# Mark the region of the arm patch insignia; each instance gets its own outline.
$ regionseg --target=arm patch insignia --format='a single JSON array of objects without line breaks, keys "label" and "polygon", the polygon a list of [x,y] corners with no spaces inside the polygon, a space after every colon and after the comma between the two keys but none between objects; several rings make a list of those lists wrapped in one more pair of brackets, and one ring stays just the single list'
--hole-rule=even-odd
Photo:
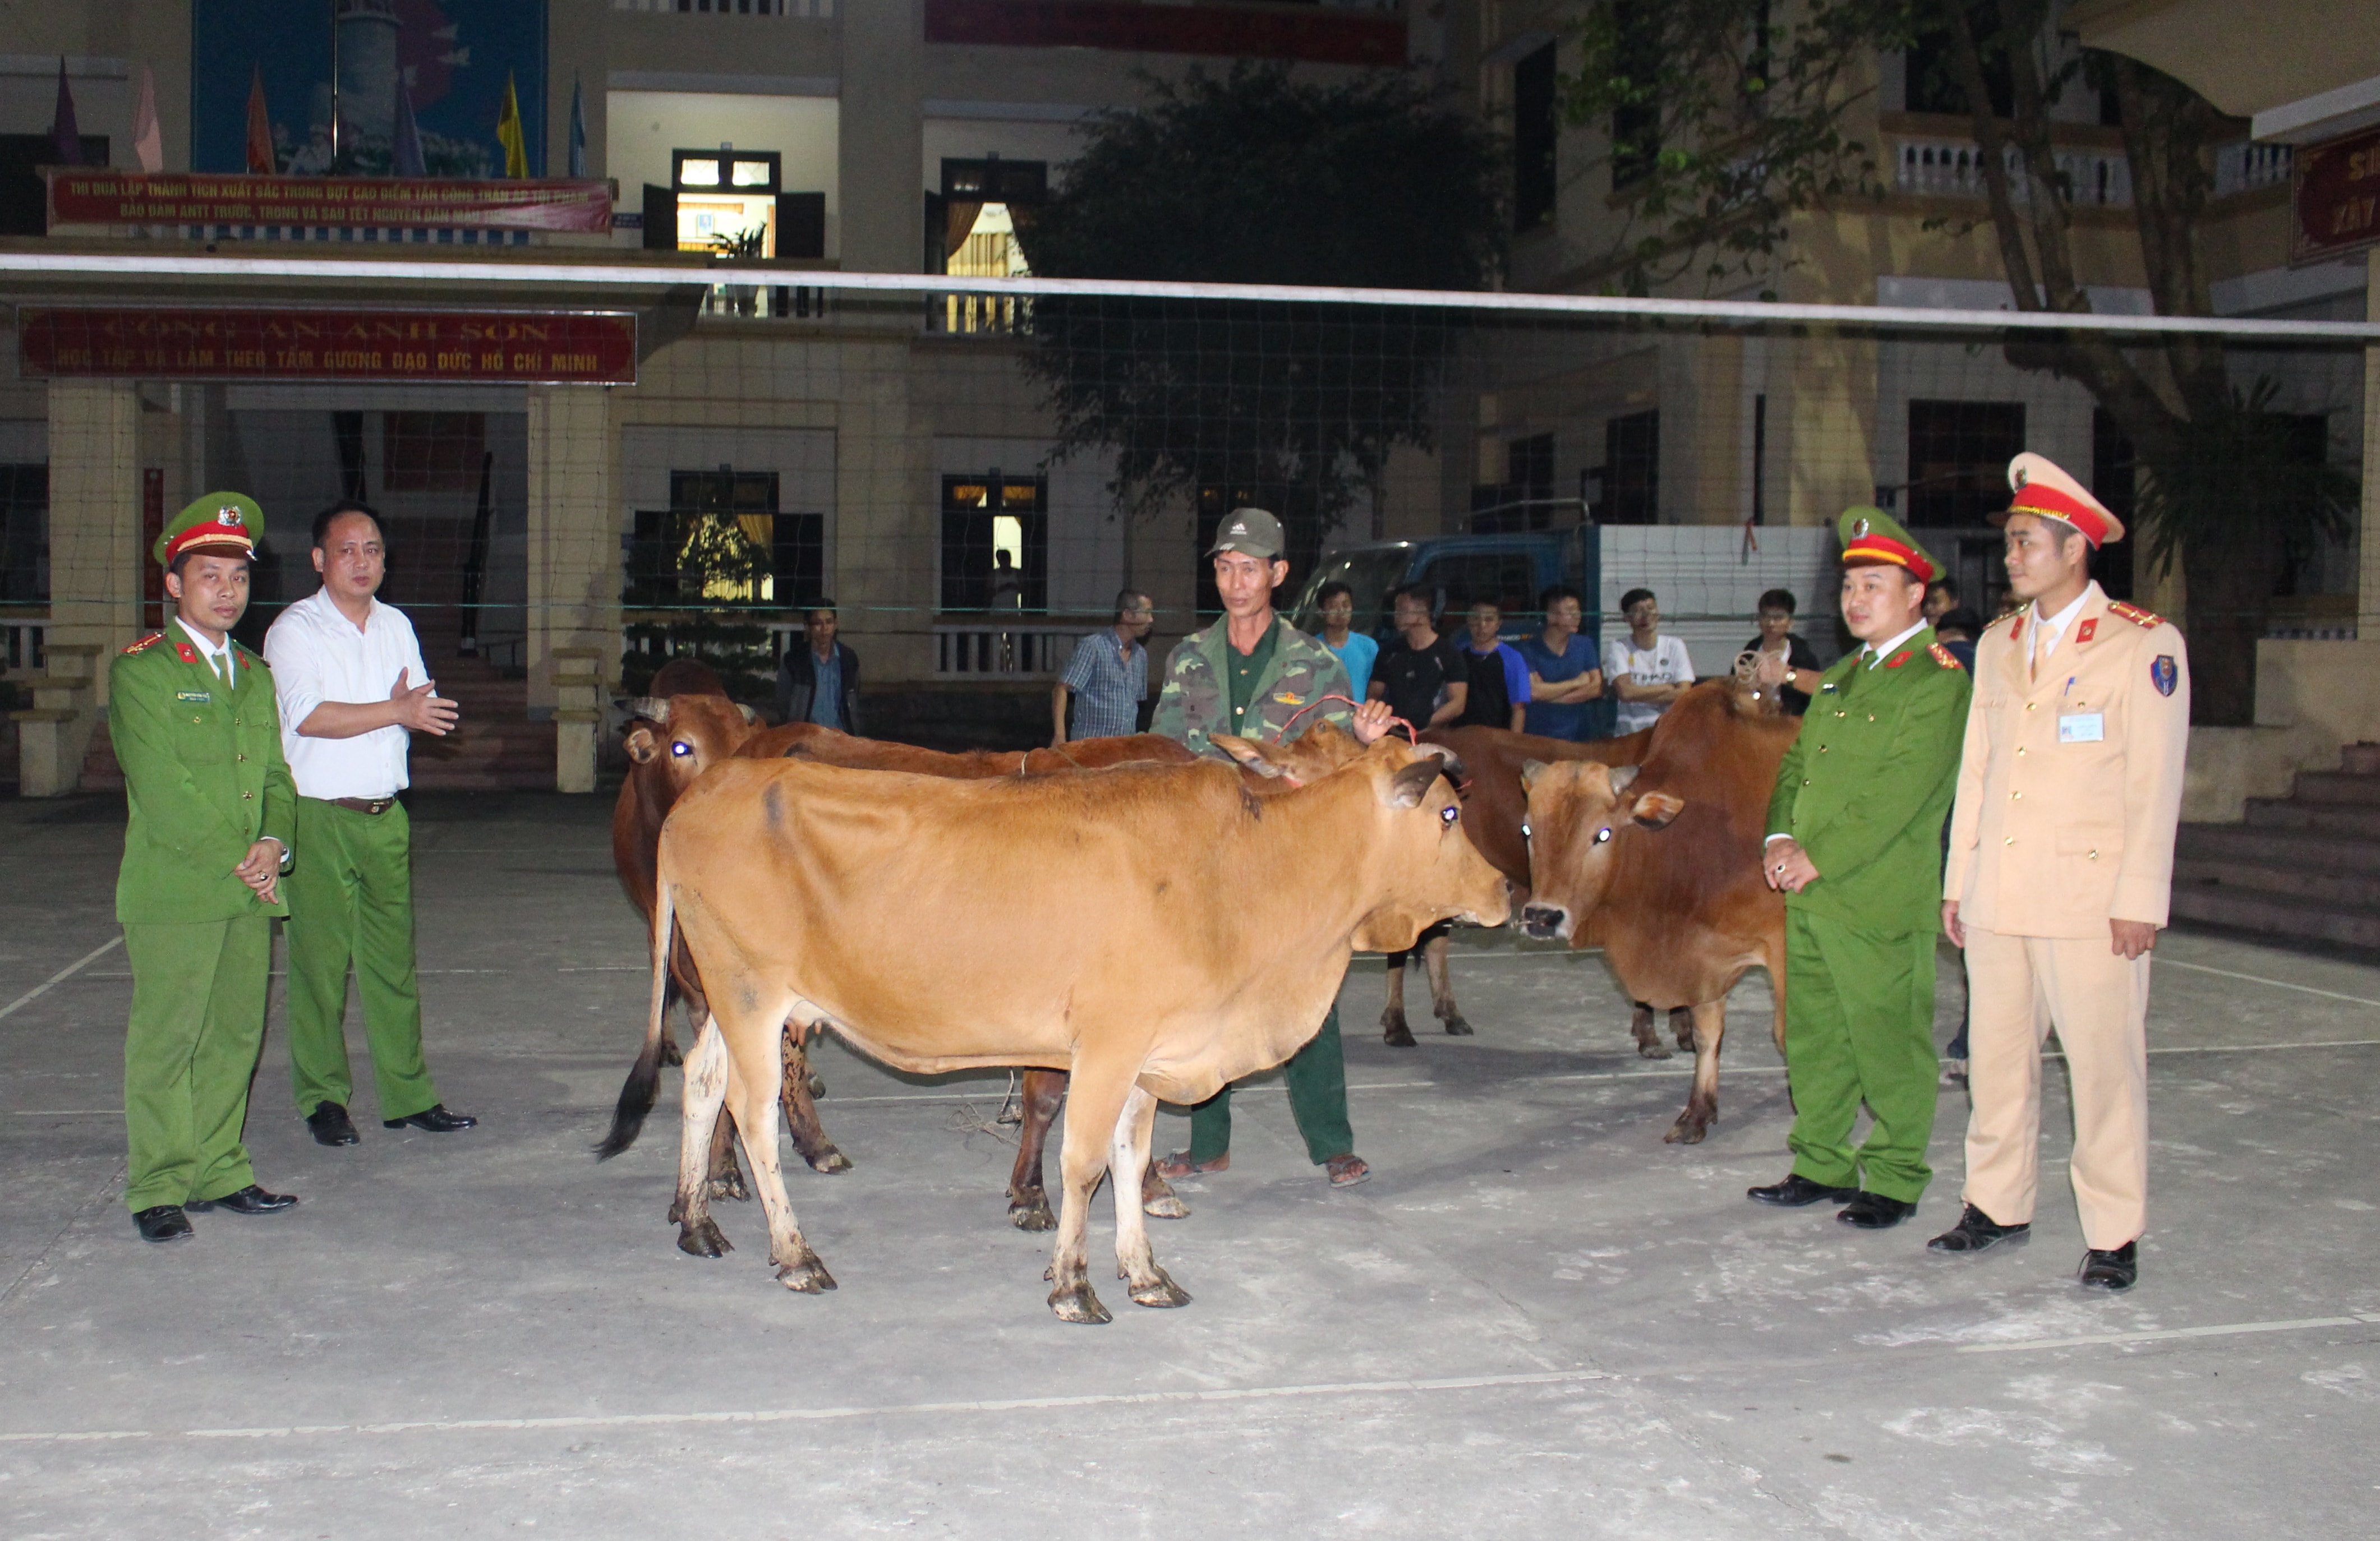
[{"label": "arm patch insignia", "polygon": [[1937,664],[1945,668],[1964,672],[1955,655],[1940,643],[1930,644],[1928,650],[1929,654]]}]

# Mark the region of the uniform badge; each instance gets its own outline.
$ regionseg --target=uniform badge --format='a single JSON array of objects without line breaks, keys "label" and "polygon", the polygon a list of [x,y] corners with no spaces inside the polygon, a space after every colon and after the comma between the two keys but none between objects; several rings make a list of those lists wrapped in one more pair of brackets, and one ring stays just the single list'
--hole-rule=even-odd
[{"label": "uniform badge", "polygon": [[211,704],[212,698],[211,693],[203,691],[182,691],[176,693],[176,699],[179,702],[197,704]]},{"label": "uniform badge", "polygon": [[1854,540],[1864,539],[1870,533],[1870,524],[1866,518],[1863,517],[1856,520],[1852,528],[1852,536]]},{"label": "uniform badge", "polygon": [[1928,650],[1929,655],[1940,666],[1963,672],[1963,667],[1959,661],[1956,656],[1940,643],[1930,644]]},{"label": "uniform badge", "polygon": [[1272,698],[1277,703],[1293,707],[1299,707],[1305,704],[1305,698],[1290,691],[1276,692]]},{"label": "uniform badge", "polygon": [[2170,655],[2159,655],[2151,662],[2150,671],[2152,682],[2161,696],[2171,698],[2178,685],[2179,675],[2175,659]]},{"label": "uniform badge", "polygon": [[128,656],[140,653],[153,646],[164,639],[164,633],[152,633],[138,640],[122,649],[123,654]]},{"label": "uniform badge", "polygon": [[2121,601],[2109,603],[2108,612],[2145,629],[2152,629],[2164,624],[2163,617]]},{"label": "uniform badge", "polygon": [[1904,665],[1912,654],[1909,650],[1904,649],[1896,653],[1893,657],[1887,661],[1884,666],[1888,669],[1896,669]]},{"label": "uniform badge", "polygon": [[196,649],[188,643],[176,641],[175,645],[177,657],[183,661],[188,663],[197,663],[200,661]]},{"label": "uniform badge", "polygon": [[2011,641],[2016,640],[2021,635],[2024,625],[2025,613],[2022,610],[2016,613],[2010,627],[2009,635]]},{"label": "uniform badge", "polygon": [[2095,636],[2096,618],[2093,617],[2081,622],[2076,632],[2075,640],[2078,645],[2091,642]]}]

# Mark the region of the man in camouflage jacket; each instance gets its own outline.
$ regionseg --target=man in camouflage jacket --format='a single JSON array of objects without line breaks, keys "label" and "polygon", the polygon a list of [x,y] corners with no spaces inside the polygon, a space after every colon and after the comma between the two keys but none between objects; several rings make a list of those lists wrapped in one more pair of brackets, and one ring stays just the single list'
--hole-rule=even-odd
[{"label": "man in camouflage jacket", "polygon": [[[1176,645],[1169,658],[1150,729],[1209,758],[1227,758],[1210,738],[1220,733],[1275,744],[1293,738],[1314,722],[1330,721],[1368,745],[1389,729],[1385,703],[1354,707],[1345,669],[1326,647],[1274,613],[1271,593],[1288,576],[1281,527],[1273,515],[1259,508],[1241,508],[1230,514],[1210,553],[1226,615]],[[1333,1186],[1350,1186],[1368,1177],[1368,1166],[1354,1152],[1336,1004],[1318,1031],[1283,1067],[1293,1111],[1314,1164],[1326,1166]],[[1228,1170],[1231,1128],[1230,1087],[1194,1110],[1191,1147],[1158,1164],[1168,1178]]]}]

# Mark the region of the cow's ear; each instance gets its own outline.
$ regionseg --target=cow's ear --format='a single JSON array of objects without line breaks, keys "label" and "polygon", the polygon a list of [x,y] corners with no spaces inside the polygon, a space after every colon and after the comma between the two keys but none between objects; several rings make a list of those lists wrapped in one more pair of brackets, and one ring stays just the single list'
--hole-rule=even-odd
[{"label": "cow's ear", "polygon": [[1252,771],[1269,778],[1281,778],[1290,773],[1287,766],[1269,757],[1266,746],[1245,738],[1225,734],[1209,734],[1209,742]]},{"label": "cow's ear", "polygon": [[755,709],[747,704],[738,703],[738,709],[747,725],[759,725],[760,720]]},{"label": "cow's ear", "polygon": [[1436,758],[1423,758],[1404,766],[1392,774],[1384,797],[1390,806],[1409,809],[1418,807],[1429,787],[1440,775],[1441,764]]},{"label": "cow's ear", "polygon": [[1683,800],[1669,793],[1654,791],[1645,793],[1637,798],[1632,809],[1631,817],[1638,826],[1651,830],[1664,829],[1678,817],[1685,805]]},{"label": "cow's ear", "polygon": [[1524,762],[1520,774],[1522,783],[1525,791],[1533,790],[1538,778],[1548,771],[1549,768],[1546,762],[1531,759]]},{"label": "cow's ear", "polygon": [[650,724],[638,722],[628,732],[624,740],[624,746],[631,760],[638,764],[648,764],[653,761],[658,752],[654,732]]}]

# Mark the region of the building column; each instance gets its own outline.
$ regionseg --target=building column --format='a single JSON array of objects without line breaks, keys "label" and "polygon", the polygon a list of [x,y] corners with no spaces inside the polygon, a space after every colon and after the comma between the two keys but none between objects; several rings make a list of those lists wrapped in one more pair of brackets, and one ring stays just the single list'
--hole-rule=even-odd
[{"label": "building column", "polygon": [[1831,525],[1845,508],[1872,503],[1875,499],[1878,346],[1870,339],[1816,330],[1796,341],[1784,370],[1771,370],[1767,417],[1772,493],[1783,483],[1781,499],[1769,503],[1769,520],[1795,525]]},{"label": "building column", "polygon": [[106,701],[106,661],[138,636],[147,552],[139,549],[141,532],[139,445],[140,404],[133,382],[54,382],[47,387],[51,580],[50,618],[44,642],[46,674],[33,683],[35,707],[18,713],[21,791],[25,796],[55,796],[76,789],[83,758]]},{"label": "building column", "polygon": [[[2380,346],[2366,349],[2362,407],[2362,454],[2360,530],[2361,536],[2357,638],[2368,642],[2380,642]],[[2380,247],[2367,252],[2366,320],[2380,322]]]},{"label": "building column", "polygon": [[529,387],[528,419],[528,699],[530,717],[557,723],[556,788],[573,792],[593,791],[601,692],[617,684],[621,644],[621,556],[618,520],[613,495],[615,446],[607,389],[566,385]]}]

